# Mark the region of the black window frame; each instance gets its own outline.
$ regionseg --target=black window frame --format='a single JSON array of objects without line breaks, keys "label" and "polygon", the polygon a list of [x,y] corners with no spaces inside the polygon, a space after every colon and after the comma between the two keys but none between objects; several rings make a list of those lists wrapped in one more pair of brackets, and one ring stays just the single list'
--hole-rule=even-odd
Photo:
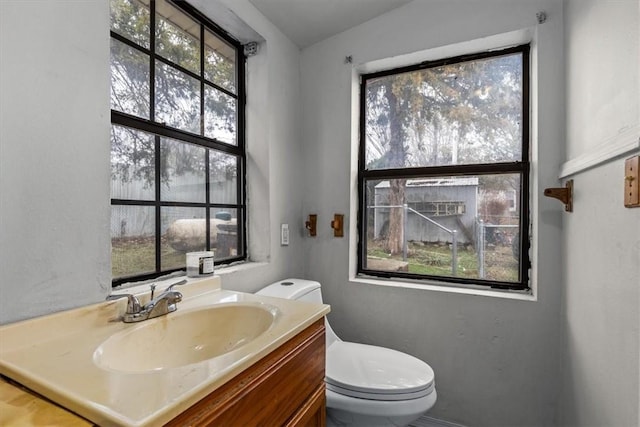
[{"label": "black window frame", "polygon": [[[175,272],[186,270],[186,259],[184,266],[177,268],[161,269],[161,207],[191,207],[204,208],[206,212],[206,251],[211,250],[210,231],[211,209],[222,208],[236,209],[237,215],[237,255],[214,261],[216,265],[227,264],[247,260],[247,237],[246,168],[246,80],[246,57],[243,44],[213,21],[184,0],[164,0],[177,8],[200,24],[200,74],[195,73],[180,65],[156,53],[155,38],[156,0],[149,0],[150,25],[150,43],[148,49],[111,30],[110,37],[149,57],[150,71],[149,79],[150,103],[149,120],[119,111],[111,109],[111,124],[151,133],[155,138],[155,200],[111,199],[111,206],[146,206],[155,208],[155,272],[112,278],[112,286],[115,287],[127,282],[149,280]],[[200,117],[204,117],[204,87],[209,86],[237,101],[236,145],[223,142],[217,139],[175,128],[154,120],[155,108],[155,64],[168,65],[197,80],[200,86]],[[160,195],[160,172],[161,168],[160,141],[164,137],[205,148],[205,202],[182,202],[162,201]],[[205,78],[204,56],[206,31],[211,32],[236,50],[236,94],[229,90]],[[236,179],[237,203],[210,203],[209,163],[211,150],[236,156],[238,160]]]},{"label": "black window frame", "polygon": [[[531,75],[530,43],[520,45],[435,60],[360,75],[360,100],[358,167],[357,261],[356,275],[360,277],[394,279],[426,284],[429,283],[467,287],[476,287],[509,290],[530,291],[530,276],[531,262],[529,254],[530,245],[529,232],[530,223],[531,171],[530,135],[531,129],[530,93]],[[508,162],[417,167],[379,169],[367,170],[366,165],[366,84],[368,80],[403,73],[469,61],[498,57],[515,53],[522,53],[522,160],[514,162]],[[520,222],[518,230],[519,282],[505,282],[473,278],[407,273],[409,272],[375,270],[364,268],[364,262],[366,258],[367,214],[366,180],[408,179],[436,177],[460,177],[507,173],[520,174]]]}]

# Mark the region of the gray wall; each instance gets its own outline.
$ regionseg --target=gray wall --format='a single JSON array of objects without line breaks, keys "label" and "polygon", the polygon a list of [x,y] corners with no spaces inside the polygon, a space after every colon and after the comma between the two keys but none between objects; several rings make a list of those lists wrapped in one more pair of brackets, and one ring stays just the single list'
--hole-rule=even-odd
[{"label": "gray wall", "polygon": [[[640,425],[639,401],[640,373],[640,209],[624,209],[623,202],[624,159],[629,155],[573,176],[575,186],[574,212],[563,216],[565,273],[565,293],[562,314],[564,337],[562,364],[563,381],[561,425],[569,426],[613,426],[628,427]],[[635,140],[640,136],[640,9],[638,0],[607,1],[603,0],[569,0],[565,7],[565,32],[567,75],[567,160],[578,159],[615,142],[619,131],[635,128]]]},{"label": "gray wall", "polygon": [[[435,371],[439,397],[430,415],[471,426],[554,426],[558,407],[560,340],[559,321],[562,273],[560,259],[561,205],[542,196],[543,187],[557,186],[557,175],[562,155],[563,119],[563,77],[562,2],[551,0],[470,2],[457,0],[417,1],[303,50],[301,67],[305,179],[303,214],[316,213],[321,226],[317,237],[305,239],[306,278],[320,280],[327,301],[333,306],[329,318],[337,333],[345,339],[381,345],[405,351],[429,362]],[[534,86],[535,137],[534,172],[539,182],[533,187],[535,280],[537,285],[537,301],[523,301],[438,291],[378,286],[351,279],[349,257],[355,255],[355,220],[350,201],[355,189],[355,164],[357,133],[358,67],[373,61],[529,27],[538,32],[535,60],[538,68],[538,84]],[[334,213],[348,214],[347,238],[333,238],[328,224]],[[536,13],[544,9],[550,17],[546,23],[537,26]],[[345,64],[346,55],[353,55],[353,64]]]},{"label": "gray wall", "polygon": [[71,307],[84,305],[103,299],[110,287],[110,221],[109,190],[110,173],[109,112],[109,2],[73,2],[57,1],[11,2],[1,1],[0,6],[0,257],[0,323],[34,316]]}]

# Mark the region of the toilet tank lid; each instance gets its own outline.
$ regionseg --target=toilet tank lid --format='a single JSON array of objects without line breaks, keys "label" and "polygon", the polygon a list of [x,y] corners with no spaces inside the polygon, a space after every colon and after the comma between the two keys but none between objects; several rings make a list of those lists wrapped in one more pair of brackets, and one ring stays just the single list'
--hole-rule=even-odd
[{"label": "toilet tank lid", "polygon": [[290,299],[298,299],[311,292],[321,287],[319,282],[301,279],[290,278],[290,279],[281,280],[265,287],[257,292],[255,293],[259,295],[269,296]]}]

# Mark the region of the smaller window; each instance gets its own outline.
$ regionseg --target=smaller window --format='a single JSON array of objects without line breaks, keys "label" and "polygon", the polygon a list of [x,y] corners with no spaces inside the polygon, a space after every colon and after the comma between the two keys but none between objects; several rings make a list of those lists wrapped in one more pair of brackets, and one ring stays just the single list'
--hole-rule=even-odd
[{"label": "smaller window", "polygon": [[529,45],[445,59],[361,76],[361,103],[359,181],[359,231],[358,274],[390,278],[425,279],[462,284],[518,289],[528,289],[528,276],[529,172]]}]

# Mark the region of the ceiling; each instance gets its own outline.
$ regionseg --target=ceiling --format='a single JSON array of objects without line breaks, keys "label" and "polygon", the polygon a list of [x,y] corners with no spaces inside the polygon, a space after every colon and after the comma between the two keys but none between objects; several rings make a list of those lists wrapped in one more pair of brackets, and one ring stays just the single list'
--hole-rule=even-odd
[{"label": "ceiling", "polygon": [[306,47],[365,22],[412,1],[410,0],[248,0],[288,37],[301,48]]}]

